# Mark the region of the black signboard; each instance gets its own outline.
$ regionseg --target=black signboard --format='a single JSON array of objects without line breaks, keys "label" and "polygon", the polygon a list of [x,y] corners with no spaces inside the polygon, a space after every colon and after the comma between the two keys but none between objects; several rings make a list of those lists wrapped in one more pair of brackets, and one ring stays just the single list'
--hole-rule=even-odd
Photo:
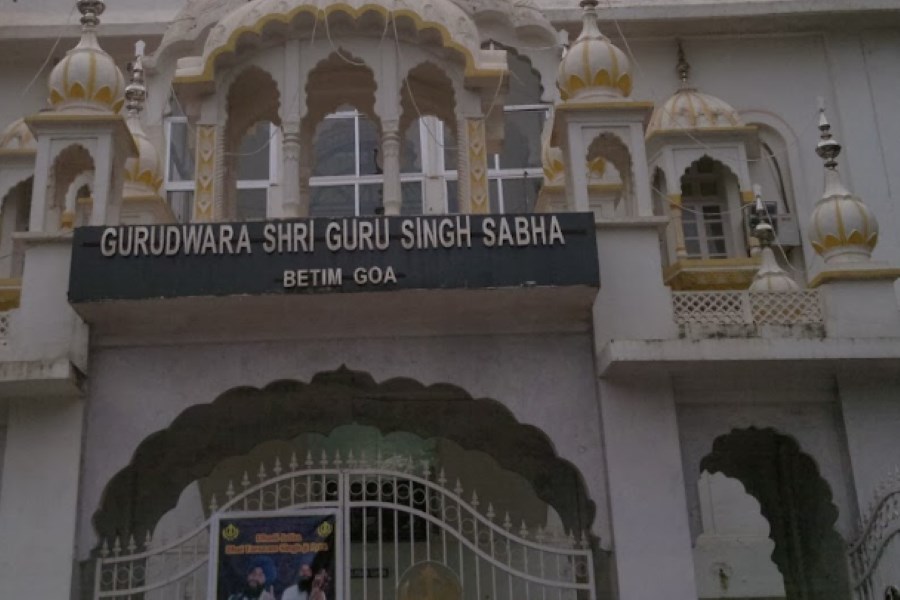
[{"label": "black signboard", "polygon": [[75,230],[69,296],[72,303],[112,300],[206,296],[382,291],[405,289],[474,289],[531,286],[600,286],[593,215],[586,213],[518,215],[465,215],[296,219],[245,223],[210,223],[139,226],[82,227]]}]

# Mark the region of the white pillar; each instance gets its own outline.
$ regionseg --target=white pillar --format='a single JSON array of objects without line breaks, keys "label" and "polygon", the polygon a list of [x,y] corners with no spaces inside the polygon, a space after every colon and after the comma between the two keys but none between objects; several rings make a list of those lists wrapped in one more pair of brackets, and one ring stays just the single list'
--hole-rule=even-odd
[{"label": "white pillar", "polygon": [[300,122],[283,122],[282,157],[282,199],[283,217],[290,218],[301,216],[301,205],[300,192],[301,188],[300,139]]},{"label": "white pillar", "polygon": [[11,401],[2,473],[3,483],[0,493],[0,539],[5,540],[0,546],[0,575],[4,598],[41,598],[49,600],[68,600],[71,596],[80,469],[84,402],[80,399],[31,398]]},{"label": "white pillar", "polygon": [[599,392],[605,441],[614,557],[619,600],[646,600],[652,598],[665,598],[669,600],[696,600],[697,596],[681,454],[673,392],[667,376],[638,378],[625,384],[600,379]]},{"label": "white pillar", "polygon": [[384,215],[399,215],[402,202],[402,196],[400,178],[400,142],[399,123],[395,121],[387,121],[383,122],[382,141],[383,198]]}]

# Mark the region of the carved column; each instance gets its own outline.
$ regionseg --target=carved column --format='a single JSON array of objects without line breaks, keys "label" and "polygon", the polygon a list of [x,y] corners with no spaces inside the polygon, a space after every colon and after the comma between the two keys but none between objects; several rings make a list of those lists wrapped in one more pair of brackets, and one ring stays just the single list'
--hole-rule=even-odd
[{"label": "carved column", "polygon": [[683,223],[682,196],[679,194],[671,194],[669,197],[671,214],[671,218],[675,243],[675,250],[676,260],[680,260],[688,258],[684,233]]},{"label": "carved column", "polygon": [[300,151],[301,147],[300,136],[300,123],[295,121],[283,122],[282,157],[282,202],[283,216],[287,218],[293,218],[301,216],[301,200],[300,196],[301,180],[300,176],[301,170]]},{"label": "carved column", "polygon": [[217,127],[213,125],[203,125],[197,124],[196,129],[195,190],[192,222],[208,222],[214,220],[216,193],[217,138]]},{"label": "carved column", "polygon": [[490,212],[486,137],[485,122],[483,117],[460,119],[458,141],[459,145],[458,186],[460,211],[464,213],[483,214]]},{"label": "carved column", "polygon": [[383,123],[382,142],[382,152],[383,162],[382,167],[384,180],[383,185],[383,203],[385,215],[399,215],[402,202],[402,198],[400,178],[400,144],[399,123],[395,121]]}]

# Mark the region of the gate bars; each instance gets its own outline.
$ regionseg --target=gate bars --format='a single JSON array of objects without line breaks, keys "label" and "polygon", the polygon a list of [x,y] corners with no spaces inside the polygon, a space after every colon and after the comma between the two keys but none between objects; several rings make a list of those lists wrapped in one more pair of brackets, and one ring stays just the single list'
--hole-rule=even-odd
[{"label": "gate bars", "polygon": [[148,532],[140,548],[132,536],[103,542],[95,567],[94,600],[202,600],[208,598],[209,539],[213,518],[232,512],[278,512],[289,514],[292,509],[338,508],[342,517],[343,597],[334,600],[395,600],[402,575],[413,566],[426,561],[441,563],[457,576],[464,600],[596,600],[593,557],[586,538],[537,528],[532,534],[523,521],[516,531],[507,513],[499,523],[491,502],[481,514],[478,493],[473,490],[468,501],[458,480],[451,490],[443,471],[435,472],[426,461],[417,468],[411,457],[376,458],[374,465],[349,453],[345,462],[337,452],[330,461],[325,451],[316,465],[309,453],[301,466],[293,454],[285,471],[277,457],[269,475],[262,463],[254,485],[246,472],[237,486],[229,481],[221,507],[215,494],[211,496],[208,519],[175,541],[153,540]]}]

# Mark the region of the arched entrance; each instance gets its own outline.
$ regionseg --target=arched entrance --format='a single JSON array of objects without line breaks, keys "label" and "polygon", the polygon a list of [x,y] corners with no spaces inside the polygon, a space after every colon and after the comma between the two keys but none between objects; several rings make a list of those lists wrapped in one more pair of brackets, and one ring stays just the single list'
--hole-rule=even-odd
[{"label": "arched entrance", "polygon": [[[573,465],[557,457],[549,441],[538,429],[518,423],[505,407],[494,401],[473,398],[453,385],[424,386],[412,380],[397,379],[377,384],[366,374],[343,369],[317,375],[310,383],[276,382],[262,389],[242,388],[229,391],[210,404],[189,408],[165,430],[152,435],[139,446],[131,463],[111,480],[93,522],[105,542],[99,550],[94,587],[95,598],[127,598],[143,592],[148,597],[206,598],[210,536],[217,536],[217,522],[234,515],[301,514],[326,510],[337,519],[339,567],[331,597],[396,598],[398,578],[423,562],[436,563],[455,574],[464,598],[547,596],[562,598],[595,598],[592,542],[580,533],[589,528],[595,510]],[[528,523],[479,490],[467,484],[467,471],[486,467],[503,477],[517,479],[558,516],[559,530],[544,531],[545,522]],[[161,516],[175,505],[184,488],[202,479],[205,517],[193,530],[170,541],[150,536]],[[244,475],[228,479],[222,475],[230,470]],[[406,581],[413,588],[421,582]]]},{"label": "arched entrance", "polygon": [[740,481],[748,492],[759,502],[761,512],[770,524],[770,535],[775,544],[772,558],[783,577],[787,600],[846,599],[849,593],[845,542],[833,527],[838,515],[829,486],[821,476],[813,459],[802,451],[795,440],[774,430],[750,427],[733,431],[716,439],[712,452],[701,461],[701,472],[720,473]]}]

